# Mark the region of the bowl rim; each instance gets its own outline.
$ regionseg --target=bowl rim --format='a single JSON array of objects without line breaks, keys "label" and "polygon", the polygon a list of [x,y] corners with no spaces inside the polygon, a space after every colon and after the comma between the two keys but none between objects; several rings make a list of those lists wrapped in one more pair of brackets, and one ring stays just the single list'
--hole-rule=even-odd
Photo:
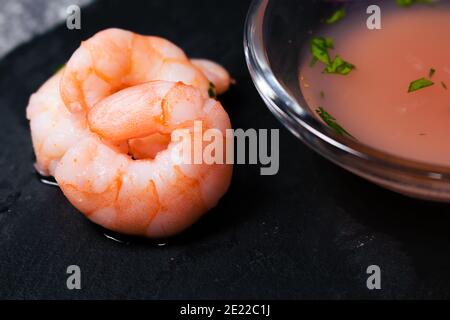
[{"label": "bowl rim", "polygon": [[391,154],[369,146],[347,137],[339,135],[330,129],[316,117],[311,114],[309,107],[303,107],[299,103],[280,82],[272,71],[265,48],[263,33],[264,22],[267,6],[271,0],[253,0],[250,5],[244,27],[244,51],[248,69],[257,90],[269,108],[274,113],[283,113],[299,124],[310,133],[330,146],[336,148],[340,151],[357,159],[367,161],[378,166],[382,169],[398,171],[438,181],[450,180],[450,166],[446,166],[412,160]]}]

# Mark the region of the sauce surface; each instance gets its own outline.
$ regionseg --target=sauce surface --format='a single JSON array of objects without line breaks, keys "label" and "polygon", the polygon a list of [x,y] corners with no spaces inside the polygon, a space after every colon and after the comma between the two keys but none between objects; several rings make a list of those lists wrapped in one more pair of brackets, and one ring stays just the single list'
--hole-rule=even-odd
[{"label": "sauce surface", "polygon": [[[319,61],[311,68],[311,53],[305,54],[299,72],[301,90],[309,106],[313,110],[322,107],[335,118],[341,126],[360,142],[388,153],[413,160],[442,165],[450,165],[450,11],[446,5],[442,7],[419,5],[408,8],[400,8],[385,10],[381,13],[382,30],[369,30],[366,26],[367,13],[363,12],[351,15],[321,31],[316,36],[333,38],[335,48],[328,51],[332,60],[337,54],[357,67],[347,75],[323,74],[324,65]],[[427,78],[434,82],[432,86],[408,93],[410,83],[421,78]],[[436,70],[430,77],[430,69]]]}]

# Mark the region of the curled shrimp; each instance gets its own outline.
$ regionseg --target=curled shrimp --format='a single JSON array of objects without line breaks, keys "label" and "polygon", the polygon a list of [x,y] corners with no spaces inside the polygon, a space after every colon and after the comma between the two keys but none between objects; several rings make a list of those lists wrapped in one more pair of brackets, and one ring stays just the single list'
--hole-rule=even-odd
[{"label": "curled shrimp", "polygon": [[[129,31],[118,29],[105,29],[82,43],[69,60],[64,68],[51,77],[38,91],[31,96],[27,110],[27,117],[30,121],[31,132],[36,159],[36,169],[43,175],[53,175],[57,164],[66,151],[84,137],[91,135],[85,116],[86,112],[102,99],[124,88],[154,80],[180,81],[197,87],[206,97],[209,87],[209,82],[213,83],[218,94],[223,93],[232,81],[228,73],[222,66],[207,60],[189,60],[181,49],[167,40],[158,37],[138,35]],[[145,137],[130,139],[119,146],[122,152],[128,152],[138,159],[145,158],[153,158],[160,151],[166,148],[171,139],[168,135],[155,134]]]},{"label": "curled shrimp", "polygon": [[[42,176],[54,176],[55,169],[62,156],[73,146],[85,138],[92,135],[89,129],[86,117],[84,114],[69,112],[61,99],[60,90],[60,83],[62,76],[63,70],[60,70],[43,84],[36,93],[31,95],[26,111],[27,118],[30,122],[32,141],[36,159],[35,168]],[[154,144],[148,145],[137,144],[131,141],[130,145],[137,154],[150,150],[154,150],[153,155],[158,151],[158,145]],[[128,144],[122,142],[114,146],[124,151],[128,150]],[[149,155],[148,151],[144,155]]]},{"label": "curled shrimp", "polygon": [[30,121],[30,126],[34,151],[36,158],[35,168],[41,175],[48,176],[53,176],[56,166],[61,158],[68,149],[90,134],[87,124],[86,118],[82,115],[69,112],[65,106],[60,96],[59,86],[62,73],[61,70],[41,86],[39,90],[31,96],[26,112],[27,117]]},{"label": "curled shrimp", "polygon": [[188,227],[210,208],[214,207],[226,191],[230,183],[233,166],[224,164],[196,164],[184,163],[177,152],[183,148],[183,143],[175,138],[178,128],[187,129],[192,134],[193,123],[200,120],[204,129],[213,128],[225,134],[225,130],[231,127],[228,115],[217,100],[208,98],[212,82],[218,94],[224,92],[232,81],[227,71],[217,64],[206,60],[189,60],[180,48],[162,38],[138,35],[121,29],[108,29],[98,33],[83,43],[72,56],[64,68],[52,77],[35,93],[31,96],[27,111],[36,158],[36,168],[41,174],[54,176],[60,187],[71,203],[92,221],[112,230],[129,234],[150,237],[170,236]]},{"label": "curled shrimp", "polygon": [[89,110],[102,99],[122,89],[154,80],[179,81],[196,87],[206,96],[208,95],[209,83],[213,83],[219,93],[225,92],[231,81],[229,74],[224,68],[217,64],[207,60],[197,60],[192,63],[181,49],[166,39],[153,36],[145,36],[119,29],[107,29],[96,34],[88,40],[84,41],[74,53],[67,64],[61,83],[61,96],[68,109],[73,112]]},{"label": "curled shrimp", "polygon": [[[188,129],[192,134],[194,121],[201,121],[203,129],[213,128],[221,131],[225,138],[225,130],[231,127],[228,115],[217,100],[206,98],[199,89],[177,82],[153,81],[122,90],[100,101],[89,111],[88,118],[89,128],[96,134],[86,138],[68,150],[56,167],[55,178],[68,200],[91,220],[109,229],[128,234],[150,237],[170,236],[185,229],[198,219],[201,215],[214,206],[227,190],[231,180],[232,166],[225,164],[190,164],[176,158],[184,144],[172,134],[179,128]],[[104,143],[105,140],[117,142],[151,136],[156,134],[172,136],[166,149],[159,151],[154,159],[134,160],[116,148]]]}]

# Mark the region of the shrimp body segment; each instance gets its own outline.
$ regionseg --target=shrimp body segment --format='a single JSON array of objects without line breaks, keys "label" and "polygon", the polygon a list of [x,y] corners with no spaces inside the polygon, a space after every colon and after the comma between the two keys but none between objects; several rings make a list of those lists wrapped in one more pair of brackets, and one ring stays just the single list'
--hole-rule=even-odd
[{"label": "shrimp body segment", "polygon": [[[176,156],[182,154],[183,145],[172,133],[181,128],[193,132],[194,121],[200,121],[205,129],[213,128],[221,131],[225,138],[225,130],[231,127],[228,116],[218,101],[206,98],[202,94],[199,89],[179,83],[160,81],[154,81],[122,90],[99,102],[89,113],[88,118],[89,126],[98,136],[87,138],[69,150],[63,157],[56,168],[55,177],[62,190],[71,203],[93,221],[109,229],[128,234],[152,237],[170,236],[187,228],[209,209],[214,207],[229,187],[233,166],[225,164],[195,164],[185,163]],[[171,135],[171,140],[166,149],[159,151],[154,159],[133,160],[127,155],[103,143],[104,139],[118,141],[155,135]],[[123,114],[123,109],[127,110],[127,115]]]},{"label": "shrimp body segment", "polygon": [[82,115],[71,113],[67,110],[60,96],[59,86],[62,72],[62,70],[52,77],[35,93],[31,97],[26,112],[27,117],[30,123],[33,146],[36,158],[35,167],[39,173],[45,176],[53,176],[57,164],[66,151],[83,139],[91,134],[88,128],[86,118]]},{"label": "shrimp body segment", "polygon": [[222,94],[228,90],[230,85],[234,80],[232,80],[227,70],[220,65],[212,61],[204,59],[191,59],[192,63],[203,72],[210,82],[213,83],[217,94]]},{"label": "shrimp body segment", "polygon": [[[181,49],[166,39],[153,36],[145,36],[119,29],[107,29],[102,31],[85,41],[81,45],[74,53],[68,62],[61,83],[61,96],[68,109],[72,112],[87,111],[102,99],[124,88],[155,80],[162,80],[176,82],[180,81],[198,88],[206,97],[210,81],[220,88],[222,92],[230,80],[219,65],[212,63],[202,67],[196,63],[192,63]],[[212,78],[208,79],[209,74]]]}]

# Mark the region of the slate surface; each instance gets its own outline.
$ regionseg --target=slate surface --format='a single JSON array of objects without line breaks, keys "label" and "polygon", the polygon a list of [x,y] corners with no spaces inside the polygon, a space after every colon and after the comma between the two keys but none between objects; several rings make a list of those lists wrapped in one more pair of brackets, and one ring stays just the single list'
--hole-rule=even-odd
[{"label": "slate surface", "polygon": [[[254,88],[246,68],[242,46],[242,29],[248,5],[248,1],[101,1],[82,10],[82,31],[70,31],[61,26],[16,49],[0,61],[0,298],[270,298],[450,298],[450,217],[447,205],[432,204],[409,199],[374,186],[342,170],[310,151],[285,130],[268,111]],[[232,186],[218,206],[187,232],[161,246],[156,243],[141,241],[123,244],[107,239],[98,228],[82,217],[68,202],[57,188],[46,186],[39,182],[33,170],[33,156],[28,125],[24,112],[29,95],[65,61],[81,40],[104,28],[113,26],[169,38],[184,48],[189,55],[217,60],[229,69],[238,83],[221,100],[230,115],[235,128],[280,128],[280,170],[278,176],[259,176],[259,166],[236,165]],[[369,291],[366,287],[366,267],[372,264],[380,265],[382,273],[382,291]],[[66,267],[73,264],[79,265],[82,272],[82,289],[69,291],[66,287]]]}]

